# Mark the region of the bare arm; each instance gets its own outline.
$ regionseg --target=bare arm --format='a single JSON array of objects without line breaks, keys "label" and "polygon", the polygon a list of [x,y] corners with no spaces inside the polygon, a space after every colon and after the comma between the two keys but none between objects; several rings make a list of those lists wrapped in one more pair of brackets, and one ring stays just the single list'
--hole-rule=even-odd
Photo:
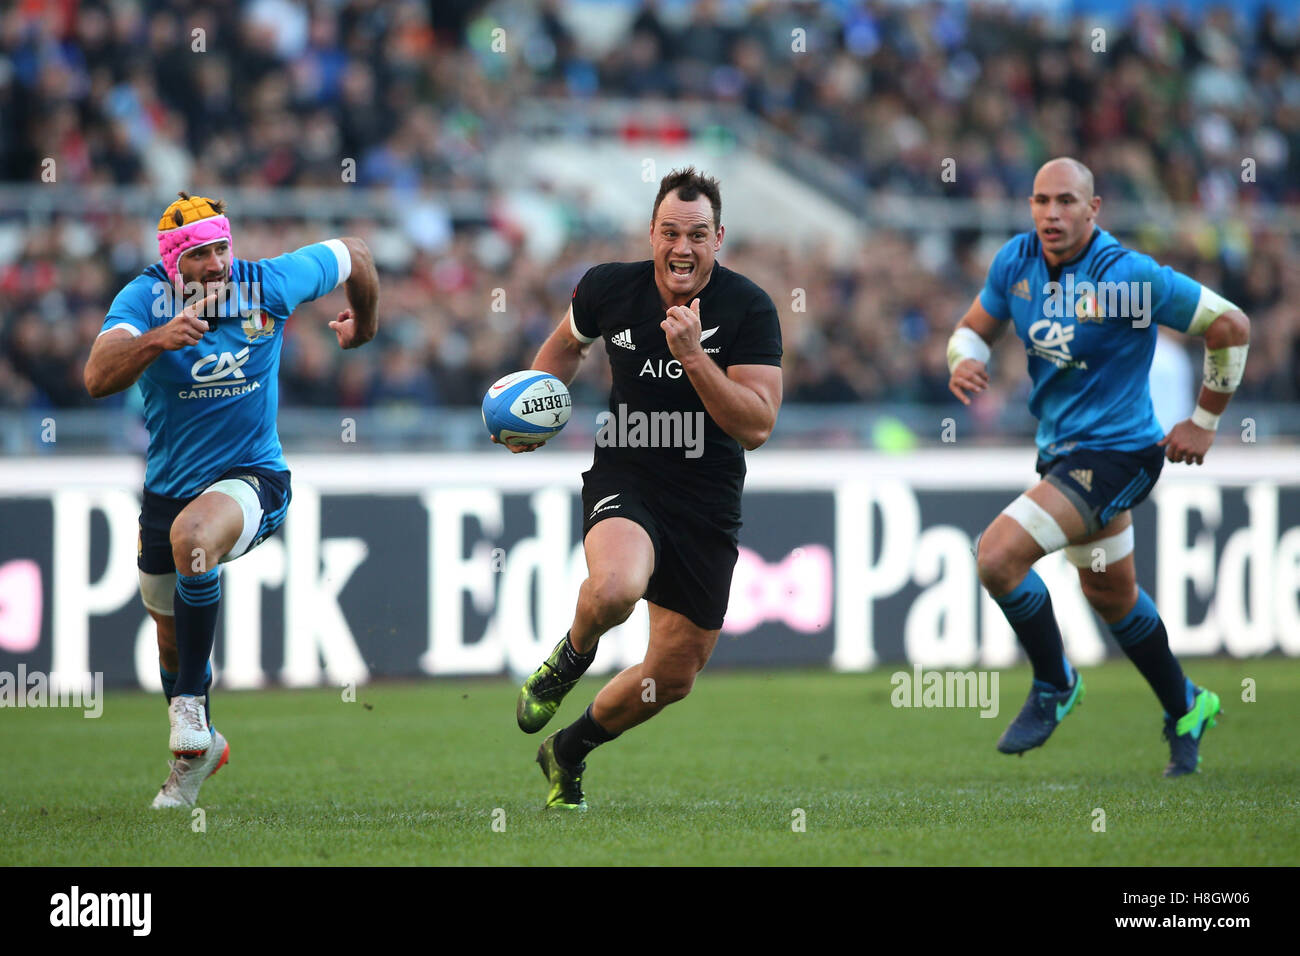
[{"label": "bare arm", "polygon": [[671,353],[679,361],[709,414],[722,430],[738,441],[745,450],[752,450],[763,444],[771,434],[782,399],[782,375],[779,366],[755,365],[732,366],[725,372],[704,351],[701,345],[701,324],[698,297],[690,307],[676,306],[669,308],[663,326]]},{"label": "bare arm", "polygon": [[[1214,350],[1248,344],[1250,339],[1250,323],[1245,314],[1239,310],[1231,310],[1221,315],[1213,321],[1204,333],[1206,350]],[[1234,393],[1214,391],[1201,384],[1197,405],[1216,415],[1221,414],[1226,408]]]},{"label": "bare arm", "polygon": [[783,383],[781,367],[766,365],[741,365],[729,367],[725,372],[706,354],[702,352],[682,362],[683,368],[700,397],[708,413],[724,432],[737,440],[745,450],[752,451],[766,442],[774,426],[782,400]]},{"label": "bare arm", "polygon": [[[971,404],[966,392],[976,394],[985,390],[989,382],[986,364],[968,357],[953,369],[950,377],[949,388],[963,404]],[[957,328],[967,327],[973,331],[991,347],[1003,331],[1008,322],[994,317],[985,310],[977,295],[966,313],[958,323]]]},{"label": "bare arm", "polygon": [[100,335],[94,342],[83,373],[85,385],[92,398],[102,398],[127,389],[137,381],[145,369],[164,351],[174,350],[197,344],[211,327],[200,317],[217,297],[216,292],[186,308],[169,322],[137,336],[124,329],[114,329]]},{"label": "bare arm", "polygon": [[345,237],[339,240],[348,248],[351,255],[351,272],[344,284],[345,293],[350,307],[328,324],[335,331],[341,349],[356,348],[370,341],[375,337],[378,327],[378,316],[379,282],[372,255],[366,243],[358,237]]},{"label": "bare arm", "polygon": [[[1168,461],[1200,465],[1213,442],[1215,433],[1214,428],[1202,428],[1190,418],[1176,424],[1158,444],[1164,447]],[[1247,345],[1250,338],[1250,322],[1240,309],[1231,309],[1218,316],[1204,331],[1205,349],[1209,351]],[[1219,391],[1209,388],[1203,383],[1200,388],[1197,404],[1199,408],[1217,417],[1225,411],[1233,395],[1233,391]]]},{"label": "bare arm", "polygon": [[582,361],[590,347],[590,343],[585,343],[576,338],[572,330],[572,306],[570,306],[564,317],[539,350],[533,361],[532,368],[552,374],[568,385],[572,382]]}]

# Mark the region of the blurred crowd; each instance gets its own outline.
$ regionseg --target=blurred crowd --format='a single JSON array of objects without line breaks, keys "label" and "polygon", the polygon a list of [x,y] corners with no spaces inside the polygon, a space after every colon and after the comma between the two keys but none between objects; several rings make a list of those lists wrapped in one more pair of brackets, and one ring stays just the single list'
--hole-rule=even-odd
[{"label": "blurred crowd", "polygon": [[[341,158],[355,158],[357,183],[416,197],[427,189],[493,191],[485,157],[522,96],[653,97],[739,104],[831,159],[871,189],[905,195],[1019,197],[1041,160],[1071,154],[1090,164],[1107,201],[1164,200],[1200,205],[1206,218],[1173,234],[1153,232],[1119,237],[1222,292],[1250,314],[1255,333],[1243,398],[1300,401],[1300,237],[1280,229],[1237,227],[1215,218],[1225,203],[1300,206],[1300,56],[1296,31],[1271,12],[1250,19],[1223,8],[1196,19],[1140,7],[1126,21],[1106,24],[1101,53],[1087,23],[1060,24],[988,6],[776,2],[633,8],[605,52],[597,53],[559,2],[209,0],[192,3],[20,2],[0,13],[0,183],[38,184],[44,157],[57,158],[58,184],[146,186],[166,190],[220,193],[220,186],[338,188]],[[403,244],[404,254],[381,258],[383,331],[373,346],[342,358],[326,326],[342,300],[302,306],[286,332],[281,404],[345,408],[476,404],[494,377],[525,366],[562,315],[576,279],[594,262],[647,257],[645,241],[576,227],[557,258],[542,260],[500,222],[456,222],[415,237],[359,217],[332,231]],[[786,342],[786,401],[949,403],[944,343],[980,285],[991,252],[988,235],[961,235],[943,267],[929,266],[910,236],[877,231],[845,266],[773,243],[727,241],[721,260],[765,287],[779,307]],[[156,257],[147,238],[156,220],[92,210],[34,225],[0,221],[0,408],[87,406],[80,367],[116,291]],[[270,224],[231,208],[237,256],[257,259],[326,237],[319,225],[289,217]],[[988,405],[1023,399],[1027,391],[1022,351],[1003,342]],[[598,402],[606,363],[589,361],[576,388]],[[964,175],[946,185],[934,174],[944,156],[957,158]],[[519,54],[493,55],[493,30],[502,24]]]}]

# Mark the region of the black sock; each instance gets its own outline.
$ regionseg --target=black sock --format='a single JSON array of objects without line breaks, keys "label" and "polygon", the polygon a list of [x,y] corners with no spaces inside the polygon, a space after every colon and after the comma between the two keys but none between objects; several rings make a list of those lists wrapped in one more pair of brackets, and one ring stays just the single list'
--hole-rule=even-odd
[{"label": "black sock", "polygon": [[596,653],[596,648],[585,654],[580,653],[574,648],[570,635],[566,633],[558,661],[560,674],[567,679],[575,679],[582,676],[594,660]]},{"label": "black sock", "polygon": [[582,764],[592,749],[616,738],[619,734],[611,734],[597,723],[592,716],[593,704],[588,707],[582,716],[557,734],[554,745],[554,751],[557,758],[561,763],[571,768],[576,768]]},{"label": "black sock", "polygon": [[1154,604],[1145,591],[1139,588],[1139,598],[1134,608],[1121,621],[1107,625],[1115,639],[1153,689],[1168,715],[1177,719],[1188,711],[1187,681],[1179,663],[1169,647],[1167,631]]},{"label": "black sock", "polygon": [[178,662],[178,675],[173,690],[174,695],[189,695],[198,696],[206,694],[210,673],[208,666],[215,640],[215,631],[220,599],[219,570],[213,569],[197,576],[187,576],[178,572],[174,608]]},{"label": "black sock", "polygon": [[1050,596],[1042,579],[1031,569],[1023,581],[1011,592],[994,600],[1001,608],[1012,627],[1032,666],[1034,679],[1053,686],[1060,691],[1066,690],[1072,681],[1066,669],[1062,639],[1053,611]]}]

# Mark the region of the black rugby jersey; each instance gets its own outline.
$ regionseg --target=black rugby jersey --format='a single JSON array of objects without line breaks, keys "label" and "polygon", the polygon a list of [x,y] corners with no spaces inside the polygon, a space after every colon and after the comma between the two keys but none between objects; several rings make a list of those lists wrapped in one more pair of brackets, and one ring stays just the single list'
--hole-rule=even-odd
[{"label": "black rugby jersey", "polygon": [[[600,429],[595,448],[595,466],[627,466],[648,476],[694,489],[704,497],[715,498],[714,492],[740,493],[745,472],[743,448],[711,419],[680,363],[672,355],[660,324],[667,314],[654,279],[654,262],[600,264],[587,271],[574,289],[572,303],[574,332],[586,342],[603,337],[612,372],[609,415]],[[770,297],[749,279],[715,262],[709,281],[699,293],[702,349],[724,370],[731,365],[781,365],[782,345],[778,314]],[[693,434],[693,426],[703,421],[702,437]]]}]

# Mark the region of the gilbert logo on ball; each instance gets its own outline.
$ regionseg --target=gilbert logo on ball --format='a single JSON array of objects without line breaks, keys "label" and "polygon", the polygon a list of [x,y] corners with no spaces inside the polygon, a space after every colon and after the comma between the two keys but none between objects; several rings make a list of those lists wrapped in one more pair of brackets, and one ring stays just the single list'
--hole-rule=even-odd
[{"label": "gilbert logo on ball", "polygon": [[564,383],[550,373],[534,370],[525,370],[510,374],[500,379],[489,388],[482,402],[482,416],[488,431],[500,442],[507,444],[536,444],[548,440],[560,431],[570,418],[572,407],[571,397]]}]

